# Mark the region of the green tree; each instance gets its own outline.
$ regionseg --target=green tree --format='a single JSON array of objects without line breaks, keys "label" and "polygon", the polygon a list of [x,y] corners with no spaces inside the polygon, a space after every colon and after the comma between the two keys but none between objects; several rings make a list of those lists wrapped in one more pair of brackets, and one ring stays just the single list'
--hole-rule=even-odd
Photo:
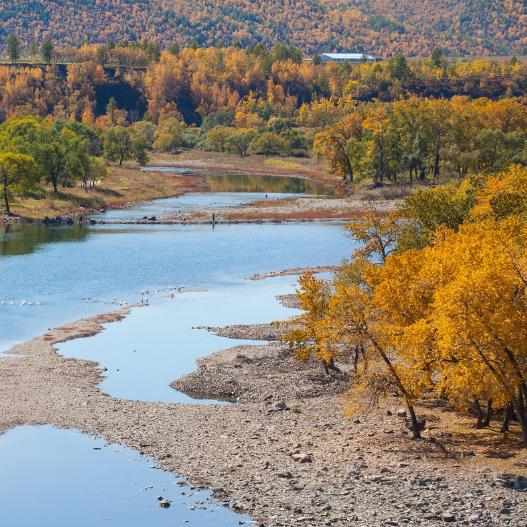
[{"label": "green tree", "polygon": [[109,161],[118,162],[120,167],[124,160],[132,158],[133,154],[132,138],[129,130],[124,127],[118,126],[109,129],[105,132],[103,142],[103,149],[104,157]]},{"label": "green tree", "polygon": [[75,130],[76,124],[65,121],[48,122],[40,118],[30,116],[11,119],[2,125],[1,129],[10,150],[23,154],[29,155],[34,158],[39,176],[44,178],[52,187],[56,194],[59,186],[72,186],[80,176],[79,167],[83,164],[90,151],[90,140]]},{"label": "green tree", "polygon": [[249,129],[234,129],[228,136],[225,142],[225,145],[228,152],[239,154],[242,158],[246,155],[252,142],[257,134],[255,130]]},{"label": "green tree", "polygon": [[506,170],[513,163],[523,163],[527,162],[525,149],[526,141],[523,135],[519,132],[515,132],[505,133],[500,130],[485,129],[480,132],[476,138],[478,168],[487,173],[495,173]]},{"label": "green tree", "polygon": [[203,145],[204,149],[212,151],[223,152],[226,150],[226,142],[228,137],[230,133],[229,128],[222,126],[215,126],[214,128],[210,129],[206,135]]},{"label": "green tree", "polygon": [[409,78],[412,74],[407,61],[404,55],[399,53],[389,60],[388,65],[388,70],[391,75],[394,79],[401,80],[405,80]]},{"label": "green tree", "polygon": [[79,178],[83,166],[87,163],[86,158],[88,155],[88,141],[84,138],[68,128],[61,128],[55,123],[50,127],[46,126],[37,139],[38,143],[28,149],[34,152],[34,156],[41,168],[48,183],[52,186],[54,193],[58,193],[58,186],[67,187],[73,186],[74,182]]},{"label": "green tree", "polygon": [[169,117],[159,122],[159,123],[155,132],[155,139],[153,143],[153,149],[164,152],[174,152],[183,145],[183,133],[182,135],[183,128],[182,124],[174,117]]},{"label": "green tree", "polygon": [[6,42],[6,48],[8,56],[11,62],[14,63],[18,61],[20,57],[21,51],[21,46],[19,37],[15,34],[12,34],[7,37]]},{"label": "green tree", "polygon": [[115,124],[115,113],[118,108],[116,99],[113,97],[111,97],[108,102],[106,108],[106,114],[110,120],[111,124]]},{"label": "green tree", "polygon": [[156,126],[151,122],[146,120],[142,120],[134,123],[131,127],[132,137],[133,135],[134,140],[142,141],[144,144],[146,149],[151,150],[156,137]]},{"label": "green tree", "polygon": [[177,42],[173,42],[175,43],[172,43],[168,49],[168,50],[172,55],[177,56],[179,55],[180,50],[180,46]]},{"label": "green tree", "polygon": [[105,162],[101,158],[89,156],[86,163],[82,165],[80,175],[80,180],[83,187],[87,192],[90,186],[94,187],[97,181],[103,180],[107,173],[107,168]]},{"label": "green tree", "polygon": [[108,47],[105,45],[101,45],[97,47],[95,55],[95,59],[97,63],[103,66],[109,63],[110,61],[110,53]]},{"label": "green tree", "polygon": [[253,153],[267,156],[274,155],[284,155],[288,153],[289,149],[289,142],[277,134],[272,132],[265,132],[254,138],[250,145],[250,149]]},{"label": "green tree", "polygon": [[432,242],[436,229],[441,226],[455,230],[467,219],[470,211],[475,202],[475,189],[466,183],[458,186],[452,184],[441,186],[431,189],[421,189],[409,195],[404,201],[397,213],[399,218],[403,220],[400,225],[401,231],[398,241],[398,250],[404,250],[412,248],[423,248]]},{"label": "green tree", "polygon": [[37,57],[39,52],[37,44],[36,45],[35,41],[32,41],[29,45],[27,49],[27,56],[32,59],[36,59],[34,58]]},{"label": "green tree", "polygon": [[121,167],[124,160],[134,159],[140,164],[145,164],[148,159],[145,141],[141,138],[134,137],[129,129],[121,126],[116,126],[106,131],[103,140],[103,150],[104,156],[108,161],[117,162]]},{"label": "green tree", "polygon": [[40,49],[42,59],[46,64],[50,64],[53,58],[54,52],[54,46],[52,40],[48,37],[46,37],[42,42],[41,47],[41,51]]},{"label": "green tree", "polygon": [[431,56],[431,62],[433,66],[437,68],[441,68],[443,65],[443,60],[444,54],[442,49],[437,47],[432,51]]},{"label": "green tree", "polygon": [[4,152],[0,154],[0,186],[4,201],[6,213],[11,215],[10,204],[10,199],[13,194],[21,194],[32,188],[38,180],[35,162],[31,156],[14,152]]}]

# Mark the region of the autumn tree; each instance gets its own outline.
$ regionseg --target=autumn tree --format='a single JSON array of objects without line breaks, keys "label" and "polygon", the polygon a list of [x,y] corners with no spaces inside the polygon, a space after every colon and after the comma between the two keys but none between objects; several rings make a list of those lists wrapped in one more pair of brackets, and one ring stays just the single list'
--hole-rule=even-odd
[{"label": "autumn tree", "polygon": [[324,281],[315,277],[311,274],[307,274],[300,277],[297,295],[303,313],[291,321],[290,325],[292,329],[285,334],[283,338],[299,360],[304,361],[314,358],[322,363],[327,373],[331,370],[338,370],[335,364],[335,360],[338,356],[340,351],[334,337],[331,322],[328,317],[328,311],[331,294],[329,284]]},{"label": "autumn tree", "polygon": [[[456,372],[468,369],[471,383],[478,385],[471,390],[477,398],[484,386],[480,386],[476,382],[491,381],[492,390],[486,389],[485,398],[501,401],[503,408],[511,402],[522,430],[523,443],[527,446],[527,414],[525,402],[527,398],[527,358],[525,352],[527,303],[526,248],[526,234],[525,225],[514,217],[497,223],[493,220],[464,225],[457,233],[448,232],[442,235],[434,247],[432,257],[425,261],[429,275],[434,275],[437,282],[432,320],[435,329],[437,346],[445,371],[440,370],[442,385],[463,382]],[[459,364],[459,368],[449,367],[452,360]],[[462,385],[454,388],[464,389]]]},{"label": "autumn tree", "polygon": [[327,127],[315,136],[313,148],[315,153],[320,153],[326,156],[330,165],[334,171],[341,175],[344,181],[351,182],[353,178],[354,171],[353,166],[353,143],[361,140],[362,132],[362,124],[360,116],[356,113],[348,115],[343,119],[335,124]]},{"label": "autumn tree", "polygon": [[393,252],[396,247],[401,228],[397,223],[397,218],[393,215],[386,215],[372,207],[366,210],[365,215],[359,219],[346,225],[346,229],[350,232],[350,235],[360,244],[353,254],[354,258],[367,259],[373,259],[384,263],[389,255]]}]

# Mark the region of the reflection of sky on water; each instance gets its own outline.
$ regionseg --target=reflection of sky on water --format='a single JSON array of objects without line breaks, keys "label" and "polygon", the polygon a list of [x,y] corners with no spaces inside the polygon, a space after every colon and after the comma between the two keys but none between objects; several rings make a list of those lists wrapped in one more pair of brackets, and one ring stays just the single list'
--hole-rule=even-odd
[{"label": "reflection of sky on water", "polygon": [[148,307],[134,309],[129,317],[120,322],[109,324],[105,331],[93,337],[69,341],[59,346],[59,351],[65,356],[97,361],[108,370],[101,387],[107,393],[115,397],[152,401],[185,402],[193,400],[169,387],[171,381],[195,369],[196,359],[222,349],[245,343],[252,344],[256,342],[234,340],[214,335],[204,329],[192,329],[203,326],[223,326],[233,324],[246,324],[281,320],[293,315],[295,311],[284,307],[275,299],[276,295],[294,292],[296,278],[290,276],[258,281],[238,281],[203,292],[177,294],[172,300],[155,301]]},{"label": "reflection of sky on water", "polygon": [[[189,487],[178,485],[182,480],[173,474],[152,468],[153,462],[134,451],[96,439],[71,430],[59,430],[49,426],[26,426],[13,429],[0,437],[0,506],[2,525],[9,527],[67,527],[99,527],[105,525],[116,527],[171,527],[175,525],[187,525],[191,527],[235,527],[239,521],[249,521],[248,517],[235,514],[211,499],[208,491],[191,491]],[[169,509],[162,509],[157,502],[158,495],[168,499],[173,503]]]},{"label": "reflection of sky on water", "polygon": [[[27,243],[27,254],[0,258],[0,300],[13,300],[14,305],[0,305],[0,350],[5,350],[11,343],[20,342],[40,334],[49,328],[87,316],[113,309],[111,302],[113,297],[131,303],[140,301],[140,290],[170,287],[179,285],[216,289],[253,274],[295,267],[338,263],[352,252],[353,246],[341,226],[326,224],[312,223],[308,224],[256,225],[219,225],[213,230],[210,225],[167,226],[163,225],[97,226],[84,229],[81,235],[71,237],[69,230],[77,227],[45,227],[44,231],[35,232],[20,225],[18,248]],[[55,236],[50,243],[49,229],[64,233],[66,237]],[[23,300],[42,302],[39,306],[20,306]],[[104,300],[109,303],[83,303],[82,298]],[[40,239],[37,232],[45,233]]]}]

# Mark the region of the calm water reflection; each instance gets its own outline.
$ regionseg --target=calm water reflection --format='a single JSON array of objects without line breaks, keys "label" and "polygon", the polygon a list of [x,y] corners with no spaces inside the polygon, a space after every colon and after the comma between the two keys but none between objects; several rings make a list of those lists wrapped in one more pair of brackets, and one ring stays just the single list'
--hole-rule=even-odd
[{"label": "calm water reflection", "polygon": [[254,342],[228,339],[214,335],[204,329],[195,329],[195,327],[258,323],[284,319],[295,314],[294,310],[284,308],[276,299],[276,295],[293,292],[296,278],[290,276],[255,282],[246,280],[233,281],[227,285],[219,285],[208,291],[178,294],[172,299],[153,297],[154,303],[149,307],[135,309],[129,317],[120,322],[109,324],[105,331],[93,337],[69,341],[59,346],[59,352],[68,357],[93,360],[108,368],[100,388],[111,396],[129,399],[171,402],[197,402],[169,386],[173,380],[195,369],[196,359],[226,348],[241,344],[254,344]]},{"label": "calm water reflection", "polygon": [[[19,526],[58,527],[62,526],[93,527],[108,525],[115,527],[131,527],[187,525],[191,527],[229,527],[250,521],[248,517],[235,514],[211,499],[208,491],[191,491],[189,487],[179,485],[183,481],[174,475],[151,467],[155,464],[136,452],[117,445],[107,444],[101,439],[95,439],[72,430],[59,430],[49,426],[36,427],[24,426],[12,430],[0,437],[0,509],[2,525],[13,527]],[[157,499],[158,495],[171,500],[172,506],[167,509],[160,508]]]},{"label": "calm water reflection", "polygon": [[88,233],[87,228],[81,225],[67,226],[53,226],[41,224],[15,224],[11,225],[0,225],[0,256],[18,256],[32,253],[40,246],[45,244],[61,242],[79,242],[84,240]]},{"label": "calm water reflection", "polygon": [[[209,192],[228,192],[271,193],[308,194],[322,196],[334,196],[335,192],[334,186],[298,177],[254,175],[248,174],[228,174],[224,175],[212,174],[206,174],[201,176],[204,184]],[[143,170],[147,171],[152,170],[180,175],[186,174],[189,170],[180,168],[165,166],[167,167],[144,167]]]}]

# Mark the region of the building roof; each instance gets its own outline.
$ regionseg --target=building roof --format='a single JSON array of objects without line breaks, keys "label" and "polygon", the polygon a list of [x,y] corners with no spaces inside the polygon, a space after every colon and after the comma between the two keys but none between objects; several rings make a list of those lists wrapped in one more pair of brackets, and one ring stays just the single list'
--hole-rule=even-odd
[{"label": "building roof", "polygon": [[374,56],[362,53],[322,53],[322,57],[328,58],[334,60],[352,60],[356,61],[367,60],[377,60]]}]

